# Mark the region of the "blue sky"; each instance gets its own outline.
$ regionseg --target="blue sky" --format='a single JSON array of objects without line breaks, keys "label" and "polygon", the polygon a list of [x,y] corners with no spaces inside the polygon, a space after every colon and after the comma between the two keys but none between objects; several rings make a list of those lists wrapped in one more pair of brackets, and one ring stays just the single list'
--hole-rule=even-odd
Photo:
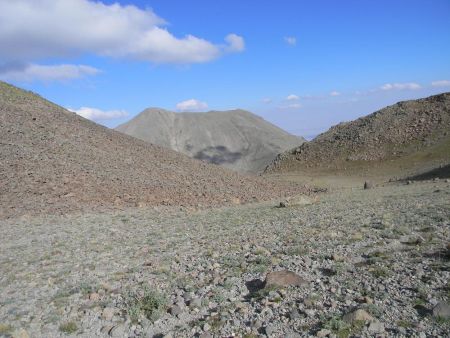
[{"label": "blue sky", "polygon": [[208,1],[204,0],[176,1],[165,0],[149,1],[128,0],[95,2],[84,0],[50,0],[0,0],[0,79],[34,91],[54,102],[111,127],[127,120],[147,107],[161,107],[172,110],[221,110],[237,108],[247,109],[293,133],[311,137],[342,121],[353,119],[400,100],[422,97],[450,90],[450,0],[308,1],[289,0],[271,1]]}]

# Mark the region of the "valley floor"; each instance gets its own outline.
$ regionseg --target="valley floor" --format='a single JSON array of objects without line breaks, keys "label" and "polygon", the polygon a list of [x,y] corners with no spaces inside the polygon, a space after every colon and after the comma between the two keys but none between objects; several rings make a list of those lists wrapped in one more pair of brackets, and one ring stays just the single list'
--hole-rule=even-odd
[{"label": "valley floor", "polygon": [[[195,212],[146,210],[0,221],[0,336],[33,337],[77,336],[82,337],[192,337],[229,336],[252,337],[266,335],[271,337],[330,336],[449,336],[450,258],[450,182],[441,180],[417,182],[407,185],[395,183],[363,191],[362,187],[342,189],[319,195],[315,203],[275,209],[274,202]],[[266,272],[289,269],[305,279],[308,283],[299,287],[261,289]],[[367,322],[349,321],[344,315],[362,308],[369,316]]]}]

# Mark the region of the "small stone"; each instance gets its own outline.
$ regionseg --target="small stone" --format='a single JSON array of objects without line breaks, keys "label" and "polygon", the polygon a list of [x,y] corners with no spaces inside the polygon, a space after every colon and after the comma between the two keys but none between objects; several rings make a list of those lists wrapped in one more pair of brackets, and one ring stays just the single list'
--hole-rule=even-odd
[{"label": "small stone", "polygon": [[349,313],[343,316],[343,320],[346,322],[351,324],[352,323],[359,321],[374,321],[374,318],[364,310],[360,309],[357,310]]},{"label": "small stone", "polygon": [[329,336],[332,332],[330,330],[326,329],[321,329],[321,330],[317,332],[316,336],[319,337],[325,337]]},{"label": "small stone", "polygon": [[106,320],[110,321],[113,317],[116,311],[116,309],[114,308],[107,307],[103,309],[102,313],[102,317],[105,321]]},{"label": "small stone", "polygon": [[89,300],[94,301],[99,301],[100,299],[100,295],[97,293],[91,293],[89,296]]},{"label": "small stone", "polygon": [[289,314],[289,318],[292,320],[300,318],[300,312],[299,314],[298,310],[294,309],[290,311]]},{"label": "small stone", "polygon": [[25,329],[21,328],[13,332],[11,337],[14,338],[29,338],[29,334],[28,333]]},{"label": "small stone", "polygon": [[265,328],[265,332],[267,336],[271,336],[273,335],[275,331],[275,327],[272,325],[267,325]]},{"label": "small stone", "polygon": [[369,332],[377,334],[382,333],[386,330],[385,329],[384,324],[378,321],[372,321],[369,326],[368,329]]},{"label": "small stone", "polygon": [[316,312],[315,310],[311,309],[305,309],[304,312],[307,316],[311,318],[315,316]]},{"label": "small stone", "polygon": [[367,190],[367,189],[371,189],[373,188],[373,184],[371,182],[367,181],[365,181],[364,185],[364,189]]},{"label": "small stone", "polygon": [[213,338],[213,336],[208,332],[202,332],[204,333],[200,334],[199,338]]},{"label": "small stone", "polygon": [[183,297],[184,301],[187,303],[189,303],[192,299],[193,298],[193,294],[190,292],[185,292],[182,297]]},{"label": "small stone", "polygon": [[435,318],[448,319],[450,319],[450,306],[448,303],[444,302],[440,302],[433,308],[432,313]]},{"label": "small stone", "polygon": [[331,256],[332,260],[333,260],[337,262],[342,262],[346,259],[342,256],[337,254],[334,254]]},{"label": "small stone", "polygon": [[302,337],[299,333],[295,332],[288,332],[290,333],[286,333],[284,337],[285,338],[300,338]]},{"label": "small stone", "polygon": [[189,307],[192,308],[201,308],[202,304],[202,302],[200,298],[196,298],[192,299],[189,303]]},{"label": "small stone", "polygon": [[286,201],[282,201],[280,202],[278,207],[281,208],[286,208],[288,206],[288,202]]},{"label": "small stone", "polygon": [[174,305],[170,307],[169,312],[172,316],[176,316],[182,313],[182,311],[181,307],[177,305]]},{"label": "small stone", "polygon": [[265,288],[272,287],[282,287],[295,286],[299,286],[307,284],[307,281],[295,273],[291,271],[285,270],[273,272],[267,274],[265,282]]},{"label": "small stone", "polygon": [[263,323],[259,320],[254,320],[252,323],[252,327],[256,329],[257,329],[261,328],[262,324]]},{"label": "small stone", "polygon": [[115,326],[110,330],[109,334],[110,336],[116,338],[120,338],[128,336],[128,330],[126,325],[124,324],[120,324]]}]

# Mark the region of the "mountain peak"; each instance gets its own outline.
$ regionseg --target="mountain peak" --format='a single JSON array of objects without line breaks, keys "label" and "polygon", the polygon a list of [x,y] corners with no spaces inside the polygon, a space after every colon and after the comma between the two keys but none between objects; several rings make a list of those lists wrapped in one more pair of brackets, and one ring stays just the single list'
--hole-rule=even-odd
[{"label": "mountain peak", "polygon": [[160,145],[183,153],[191,157],[227,167],[241,172],[260,172],[279,153],[302,143],[303,139],[290,134],[271,124],[260,117],[248,111],[240,109],[235,109],[227,111],[189,112],[183,112],[177,113],[157,108],[151,108],[144,111],[128,122],[117,127],[117,130],[151,143]]}]

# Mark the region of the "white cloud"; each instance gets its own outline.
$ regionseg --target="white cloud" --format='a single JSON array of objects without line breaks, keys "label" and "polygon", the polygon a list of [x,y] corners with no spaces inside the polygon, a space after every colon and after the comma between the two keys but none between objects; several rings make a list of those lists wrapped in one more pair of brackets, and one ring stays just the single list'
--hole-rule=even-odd
[{"label": "white cloud", "polygon": [[448,80],[437,80],[439,81],[434,81],[430,84],[434,87],[445,87],[450,86],[450,81]]},{"label": "white cloud", "polygon": [[8,64],[0,67],[0,79],[7,80],[29,82],[34,80],[47,81],[63,81],[81,78],[87,76],[98,74],[101,71],[96,68],[84,65],[73,65],[69,64],[53,65],[23,64]]},{"label": "white cloud", "polygon": [[243,38],[242,37],[235,34],[230,34],[225,37],[225,41],[229,44],[228,45],[225,49],[229,52],[240,52],[244,50],[245,48],[245,43]]},{"label": "white cloud", "polygon": [[392,84],[390,83],[385,84],[379,88],[382,90],[386,90],[384,91],[391,90],[416,90],[421,88],[421,86],[419,84],[411,82],[412,83],[394,83]]},{"label": "white cloud", "polygon": [[266,104],[268,104],[272,102],[272,99],[270,98],[263,98],[261,101]]},{"label": "white cloud", "polygon": [[287,106],[289,108],[300,108],[301,106],[302,105],[298,103],[294,103]]},{"label": "white cloud", "polygon": [[280,108],[285,109],[297,109],[302,107],[303,106],[299,103],[291,103],[286,105],[280,106]]},{"label": "white cloud", "polygon": [[286,100],[290,101],[294,101],[299,100],[299,96],[298,96],[294,94],[291,94],[287,96],[286,99]]},{"label": "white cloud", "polygon": [[165,28],[166,22],[150,9],[141,9],[132,5],[121,5],[117,3],[108,5],[98,1],[78,0],[13,0],[0,0],[0,63],[15,61],[28,62],[46,58],[90,54],[112,57],[134,59],[159,63],[198,63],[210,61],[228,52],[241,52],[244,48],[244,39],[236,34],[230,34],[225,38],[226,44],[215,44],[204,39],[190,35],[176,37]]},{"label": "white cloud", "polygon": [[332,91],[331,93],[330,91],[330,96],[337,96],[341,95],[341,93],[337,91]]},{"label": "white cloud", "polygon": [[292,46],[295,46],[297,42],[297,41],[296,37],[284,37],[284,41],[288,44]]},{"label": "white cloud", "polygon": [[72,109],[68,108],[68,110],[73,112],[87,119],[97,121],[104,120],[108,120],[125,117],[129,115],[127,112],[122,110],[116,110],[104,111],[96,108],[86,107],[82,107],[79,109]]},{"label": "white cloud", "polygon": [[190,99],[181,102],[176,105],[176,109],[180,111],[186,112],[187,111],[203,111],[207,109],[208,109],[208,105],[206,102],[202,102],[198,100],[194,99]]}]

